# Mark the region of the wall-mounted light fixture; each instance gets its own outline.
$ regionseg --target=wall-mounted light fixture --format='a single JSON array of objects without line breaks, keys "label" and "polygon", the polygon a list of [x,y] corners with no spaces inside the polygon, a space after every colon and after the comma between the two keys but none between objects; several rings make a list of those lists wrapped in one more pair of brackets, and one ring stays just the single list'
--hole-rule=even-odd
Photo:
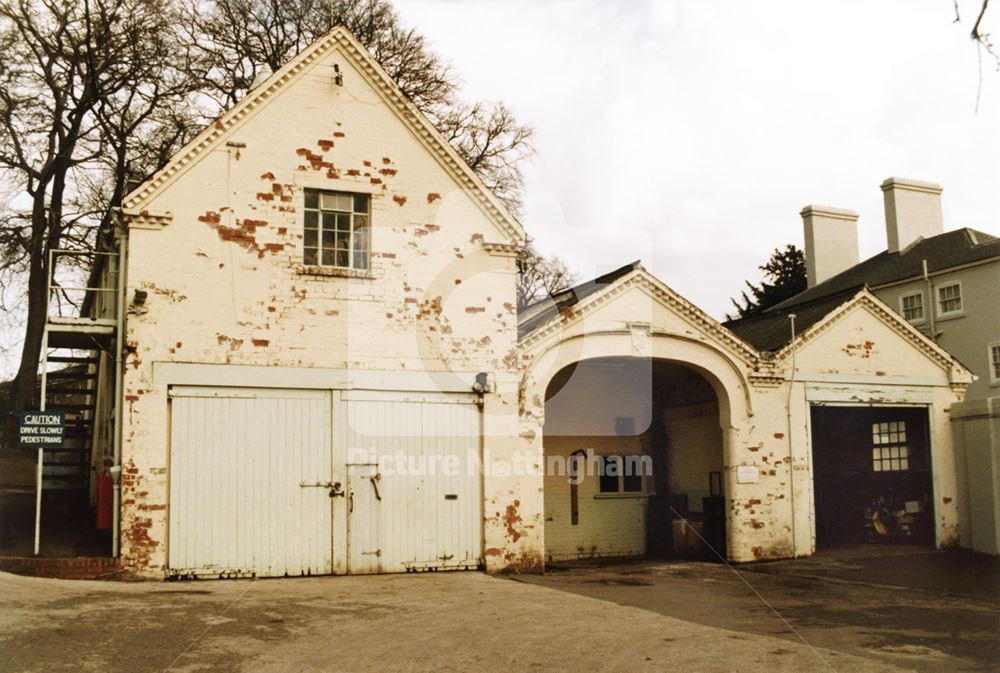
[{"label": "wall-mounted light fixture", "polygon": [[489,386],[489,378],[488,373],[484,372],[476,373],[475,382],[472,387],[473,391],[478,394],[481,395],[490,391]]}]

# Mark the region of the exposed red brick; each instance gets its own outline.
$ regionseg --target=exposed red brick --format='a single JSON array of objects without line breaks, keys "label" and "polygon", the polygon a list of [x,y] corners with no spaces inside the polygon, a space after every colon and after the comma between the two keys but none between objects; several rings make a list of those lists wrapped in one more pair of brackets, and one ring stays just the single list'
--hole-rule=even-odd
[{"label": "exposed red brick", "polygon": [[465,312],[470,314],[481,313],[485,313],[485,307],[474,307],[470,306],[465,308]]},{"label": "exposed red brick", "polygon": [[407,201],[407,197],[400,195],[394,195],[392,200],[400,206],[404,206]]},{"label": "exposed red brick", "polygon": [[252,341],[253,345],[257,347],[267,347],[270,342],[266,339],[261,339],[253,338]]},{"label": "exposed red brick", "polygon": [[440,194],[432,192],[427,194],[427,203],[430,204],[442,198]]}]

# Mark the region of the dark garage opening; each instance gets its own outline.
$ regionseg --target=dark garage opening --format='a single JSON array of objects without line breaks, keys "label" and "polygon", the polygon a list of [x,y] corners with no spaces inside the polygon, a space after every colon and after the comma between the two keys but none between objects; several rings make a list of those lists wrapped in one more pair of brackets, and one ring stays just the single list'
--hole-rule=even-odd
[{"label": "dark garage opening", "polygon": [[933,494],[927,410],[921,407],[835,407],[813,406],[811,410],[816,536],[817,548],[822,549],[868,542],[909,543],[931,545],[934,539]]}]

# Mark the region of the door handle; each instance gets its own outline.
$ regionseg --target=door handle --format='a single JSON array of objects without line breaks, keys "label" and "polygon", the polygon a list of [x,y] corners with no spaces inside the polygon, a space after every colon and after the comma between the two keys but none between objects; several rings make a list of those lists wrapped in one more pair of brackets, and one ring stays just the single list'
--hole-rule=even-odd
[{"label": "door handle", "polygon": [[345,497],[345,493],[342,489],[341,482],[336,482],[331,485],[329,493],[329,498],[340,497]]},{"label": "door handle", "polygon": [[349,509],[349,513],[353,513],[354,497],[353,491],[351,491],[347,497],[348,497]]},{"label": "door handle", "polygon": [[382,499],[378,487],[378,482],[381,477],[381,473],[376,473],[376,475],[370,477],[370,481],[373,487],[375,494],[376,500],[381,501]]}]

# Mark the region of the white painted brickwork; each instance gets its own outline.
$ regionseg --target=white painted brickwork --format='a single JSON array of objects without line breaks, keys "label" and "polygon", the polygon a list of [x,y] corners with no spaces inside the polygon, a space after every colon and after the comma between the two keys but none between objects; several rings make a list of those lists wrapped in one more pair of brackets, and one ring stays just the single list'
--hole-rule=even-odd
[{"label": "white painted brickwork", "polygon": [[[141,289],[149,293],[145,306],[131,310],[127,324],[126,409],[123,450],[125,468],[123,542],[125,563],[138,572],[156,575],[164,570],[166,550],[168,447],[166,386],[153,383],[152,363],[175,362],[403,371],[489,372],[496,388],[486,401],[484,429],[494,454],[502,457],[516,434],[516,326],[513,258],[484,251],[483,242],[510,242],[511,234],[438,159],[386,99],[383,86],[343,37],[215,140],[142,199],[130,229],[127,297]],[[306,273],[302,267],[302,208],[304,187],[371,195],[372,269],[356,278]],[[500,513],[516,500],[541,514],[541,494],[536,490],[519,496],[517,480],[506,479],[484,493]],[[486,525],[488,543],[515,558],[533,541],[505,542],[506,526],[497,519]],[[334,63],[343,71],[343,88],[333,83]],[[170,215],[165,226],[152,215]]]}]

